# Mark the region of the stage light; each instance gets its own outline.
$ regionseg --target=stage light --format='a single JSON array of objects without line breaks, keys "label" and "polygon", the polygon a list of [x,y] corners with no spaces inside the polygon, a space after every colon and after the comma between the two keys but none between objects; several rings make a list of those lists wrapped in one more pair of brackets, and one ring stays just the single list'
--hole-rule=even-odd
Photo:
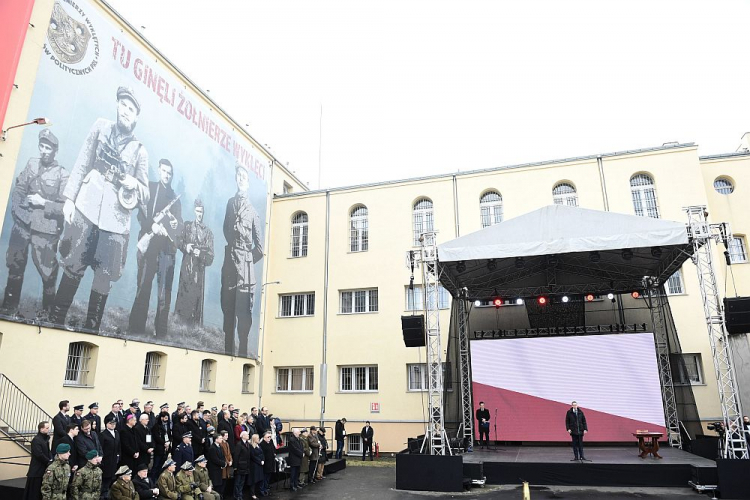
[{"label": "stage light", "polygon": [[612,293],[608,293],[607,296],[608,299],[613,300],[614,298],[614,294]]},{"label": "stage light", "polygon": [[519,305],[523,305],[524,303],[523,299],[519,298],[516,299],[516,304]]},{"label": "stage light", "polygon": [[599,252],[595,251],[591,252],[590,252],[589,256],[590,260],[592,263],[596,263],[600,262],[601,258]]},{"label": "stage light", "polygon": [[621,255],[624,260],[630,260],[633,258],[633,254],[632,250],[628,249],[623,249]]},{"label": "stage light", "polygon": [[476,300],[474,303],[475,306],[478,307],[482,305],[480,304],[482,304],[480,300]]},{"label": "stage light", "polygon": [[464,261],[459,261],[456,266],[456,270],[458,273],[462,273],[466,270],[466,266],[464,262]]},{"label": "stage light", "polygon": [[637,291],[633,291],[631,294],[631,295],[634,299],[638,299],[640,297],[640,293]]},{"label": "stage light", "polygon": [[495,259],[491,259],[487,261],[487,269],[490,271],[495,271],[497,267],[497,265]]},{"label": "stage light", "polygon": [[656,258],[660,258],[662,254],[662,251],[660,247],[652,247],[651,250],[651,255]]},{"label": "stage light", "polygon": [[585,296],[585,300],[589,302],[590,302],[594,301],[595,297],[593,294],[588,294]]},{"label": "stage light", "polygon": [[540,296],[537,300],[540,306],[541,305],[546,305],[547,301],[547,298],[543,296],[541,298]]},{"label": "stage light", "polygon": [[565,303],[569,302],[569,297],[567,296],[563,296],[561,300],[562,300],[563,303]]},{"label": "stage light", "polygon": [[499,308],[503,303],[502,299],[500,298],[496,298],[493,300],[493,304],[495,308]]},{"label": "stage light", "polygon": [[525,263],[523,257],[516,257],[515,262],[515,267],[520,269],[525,267]]}]

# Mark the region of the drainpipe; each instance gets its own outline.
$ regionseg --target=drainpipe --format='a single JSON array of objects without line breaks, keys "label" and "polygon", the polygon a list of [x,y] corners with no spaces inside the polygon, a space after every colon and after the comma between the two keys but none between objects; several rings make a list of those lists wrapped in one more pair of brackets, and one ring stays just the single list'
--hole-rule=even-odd
[{"label": "drainpipe", "polygon": [[457,239],[460,235],[459,209],[458,201],[457,182],[457,177],[454,173],[452,180],[453,180],[453,191],[454,213],[455,232],[455,236]]},{"label": "drainpipe", "polygon": [[603,167],[603,160],[602,156],[597,156],[597,163],[599,175],[600,183],[602,191],[603,202],[605,211],[609,211],[609,207],[607,190]]},{"label": "drainpipe", "polygon": [[[260,372],[259,376],[258,397],[258,408],[262,408],[263,383],[264,361],[264,346],[266,318],[267,295],[264,295],[262,306],[262,319],[260,327],[260,337],[259,366]],[[269,244],[271,240],[271,220],[273,204],[273,177],[275,169],[276,161],[272,159],[268,194],[270,201],[268,209],[268,214],[266,222],[266,240]],[[268,261],[266,258],[264,278],[262,283],[266,283],[268,278]],[[261,285],[261,293],[263,294],[265,286]],[[268,244],[265,245],[267,250]]]},{"label": "drainpipe", "polygon": [[320,368],[320,395],[321,399],[320,416],[320,425],[323,426],[324,420],[326,396],[327,396],[327,337],[328,315],[329,268],[330,248],[330,191],[326,191],[326,211],[325,234],[325,257],[324,280],[323,326],[322,355],[322,362]]}]

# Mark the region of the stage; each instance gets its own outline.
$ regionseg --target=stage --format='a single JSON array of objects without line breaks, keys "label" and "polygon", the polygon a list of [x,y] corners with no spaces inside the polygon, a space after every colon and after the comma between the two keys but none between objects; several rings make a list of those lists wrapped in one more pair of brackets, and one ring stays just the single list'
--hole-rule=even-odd
[{"label": "stage", "polygon": [[570,462],[574,455],[570,446],[513,446],[499,445],[488,450],[480,448],[462,455],[464,464],[483,462],[483,472],[488,484],[520,484],[523,480],[535,485],[610,486],[639,487],[659,486],[664,487],[686,487],[691,479],[698,474],[702,478],[716,477],[716,462],[667,446],[662,446],[659,451],[663,459],[648,458],[642,459],[638,457],[638,448],[635,443],[631,446],[585,446],[584,451],[589,462]]}]

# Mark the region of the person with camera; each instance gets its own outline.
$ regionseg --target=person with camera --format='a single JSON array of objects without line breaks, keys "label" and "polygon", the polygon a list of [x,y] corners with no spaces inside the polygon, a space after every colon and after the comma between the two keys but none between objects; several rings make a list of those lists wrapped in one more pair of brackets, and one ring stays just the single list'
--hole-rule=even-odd
[{"label": "person with camera", "polygon": [[583,437],[588,431],[586,418],[583,412],[578,406],[577,402],[573,401],[566,415],[566,426],[567,432],[571,435],[574,454],[574,459],[570,461],[590,461],[585,458],[583,450]]}]

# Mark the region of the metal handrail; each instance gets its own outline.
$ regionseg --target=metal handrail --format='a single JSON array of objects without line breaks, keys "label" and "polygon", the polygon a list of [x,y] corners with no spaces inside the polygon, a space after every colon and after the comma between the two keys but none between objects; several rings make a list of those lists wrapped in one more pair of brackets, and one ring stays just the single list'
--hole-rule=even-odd
[{"label": "metal handrail", "polygon": [[36,434],[39,422],[46,421],[52,422],[52,417],[37,404],[4,374],[0,373],[0,432],[30,452],[31,441]]}]

